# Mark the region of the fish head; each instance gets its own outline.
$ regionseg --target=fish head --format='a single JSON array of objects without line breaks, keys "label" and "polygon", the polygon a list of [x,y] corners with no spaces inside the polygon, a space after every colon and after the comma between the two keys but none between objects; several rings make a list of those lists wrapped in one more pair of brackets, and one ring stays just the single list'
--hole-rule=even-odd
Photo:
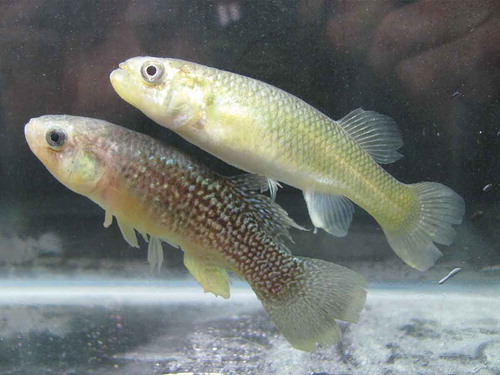
[{"label": "fish head", "polygon": [[32,151],[46,167],[53,176],[70,189],[80,194],[91,197],[103,179],[105,169],[104,160],[99,154],[99,146],[92,129],[87,126],[91,119],[81,117],[62,115],[47,115],[32,119],[24,126],[25,137],[29,146]]},{"label": "fish head", "polygon": [[142,111],[145,115],[161,125],[174,130],[196,123],[199,119],[205,104],[205,98],[209,81],[207,74],[202,66],[190,62],[167,58],[143,57],[134,57],[120,64],[110,75],[111,84],[120,97],[130,104]]}]

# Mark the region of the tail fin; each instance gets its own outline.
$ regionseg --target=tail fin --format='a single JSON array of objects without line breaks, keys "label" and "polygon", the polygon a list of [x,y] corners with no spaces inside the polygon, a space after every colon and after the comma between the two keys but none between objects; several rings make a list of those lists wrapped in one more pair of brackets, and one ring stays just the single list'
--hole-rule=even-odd
[{"label": "tail fin", "polygon": [[363,277],[357,273],[339,265],[321,260],[295,257],[303,264],[303,272],[295,283],[291,285],[285,296],[273,299],[266,299],[260,296],[261,302],[275,324],[291,345],[297,349],[312,352],[316,349],[316,343],[329,345],[334,343],[340,338],[341,333],[336,323],[336,319],[352,322],[357,322],[366,298],[366,283]]},{"label": "tail fin", "polygon": [[410,185],[408,186],[416,192],[418,203],[414,212],[408,216],[407,223],[403,223],[397,231],[384,230],[389,243],[398,256],[409,265],[421,271],[428,270],[442,254],[433,242],[449,246],[453,241],[456,232],[451,226],[461,223],[465,208],[464,200],[451,189],[439,183],[425,182]]}]

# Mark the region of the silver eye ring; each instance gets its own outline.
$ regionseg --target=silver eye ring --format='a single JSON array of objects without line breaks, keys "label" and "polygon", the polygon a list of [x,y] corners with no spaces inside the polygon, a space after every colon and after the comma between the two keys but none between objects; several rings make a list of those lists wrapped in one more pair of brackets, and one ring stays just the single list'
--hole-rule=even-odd
[{"label": "silver eye ring", "polygon": [[158,62],[154,62],[150,61],[143,64],[141,68],[141,74],[143,78],[146,82],[151,84],[158,83],[163,75],[164,69],[164,68],[162,64]]},{"label": "silver eye ring", "polygon": [[66,134],[63,129],[57,128],[52,128],[47,131],[46,136],[46,140],[49,146],[54,149],[58,149],[62,147],[65,143],[67,138]]}]

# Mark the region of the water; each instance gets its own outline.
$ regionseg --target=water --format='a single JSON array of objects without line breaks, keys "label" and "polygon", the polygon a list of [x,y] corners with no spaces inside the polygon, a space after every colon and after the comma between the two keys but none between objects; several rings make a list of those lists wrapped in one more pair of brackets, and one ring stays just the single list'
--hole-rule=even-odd
[{"label": "water", "polygon": [[[485,1],[473,7],[406,0],[381,6],[381,2],[228,0],[192,1],[87,1],[37,0],[29,2],[15,0],[1,5],[0,27],[0,374],[179,374],[183,373],[244,374],[500,374],[500,204],[500,138],[499,69],[497,55],[498,3]],[[424,273],[406,267],[392,252],[376,222],[358,207],[348,235],[338,239],[321,232],[291,232],[296,243],[288,245],[295,254],[336,262],[359,272],[369,281],[368,299],[359,324],[341,324],[344,339],[338,344],[312,354],[295,351],[278,332],[247,285],[234,279],[229,301],[205,293],[184,268],[181,250],[166,247],[165,265],[160,275],[149,275],[144,242],[139,250],[128,247],[115,224],[103,229],[104,212],[86,198],[74,194],[53,178],[27,147],[22,128],[30,118],[48,113],[63,113],[104,119],[163,139],[227,176],[239,172],[157,125],[123,101],[114,93],[107,76],[121,61],[139,55],[177,57],[251,76],[292,92],[336,120],[355,108],[371,109],[395,118],[404,136],[403,160],[383,167],[403,182],[436,181],[447,184],[464,197],[467,211],[452,247],[441,247],[443,255],[434,268]],[[301,192],[288,186],[278,192],[278,201],[300,225],[311,227]],[[438,282],[457,266],[463,270],[440,286]]]}]

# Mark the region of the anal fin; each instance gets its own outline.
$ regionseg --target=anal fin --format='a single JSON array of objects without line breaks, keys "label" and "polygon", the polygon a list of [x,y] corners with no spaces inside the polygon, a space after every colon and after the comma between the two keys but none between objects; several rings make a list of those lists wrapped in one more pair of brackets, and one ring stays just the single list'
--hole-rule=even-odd
[{"label": "anal fin", "polygon": [[220,296],[226,299],[230,297],[229,284],[229,277],[226,270],[224,268],[215,266],[205,261],[201,258],[190,255],[187,253],[184,254],[184,264],[189,271],[202,286],[205,292],[210,292],[218,296]]},{"label": "anal fin", "polygon": [[304,196],[313,225],[316,227],[322,228],[329,233],[338,237],[342,237],[346,235],[351,222],[354,210],[354,206],[350,200],[343,196],[331,194],[325,194],[308,191],[304,191]]}]

